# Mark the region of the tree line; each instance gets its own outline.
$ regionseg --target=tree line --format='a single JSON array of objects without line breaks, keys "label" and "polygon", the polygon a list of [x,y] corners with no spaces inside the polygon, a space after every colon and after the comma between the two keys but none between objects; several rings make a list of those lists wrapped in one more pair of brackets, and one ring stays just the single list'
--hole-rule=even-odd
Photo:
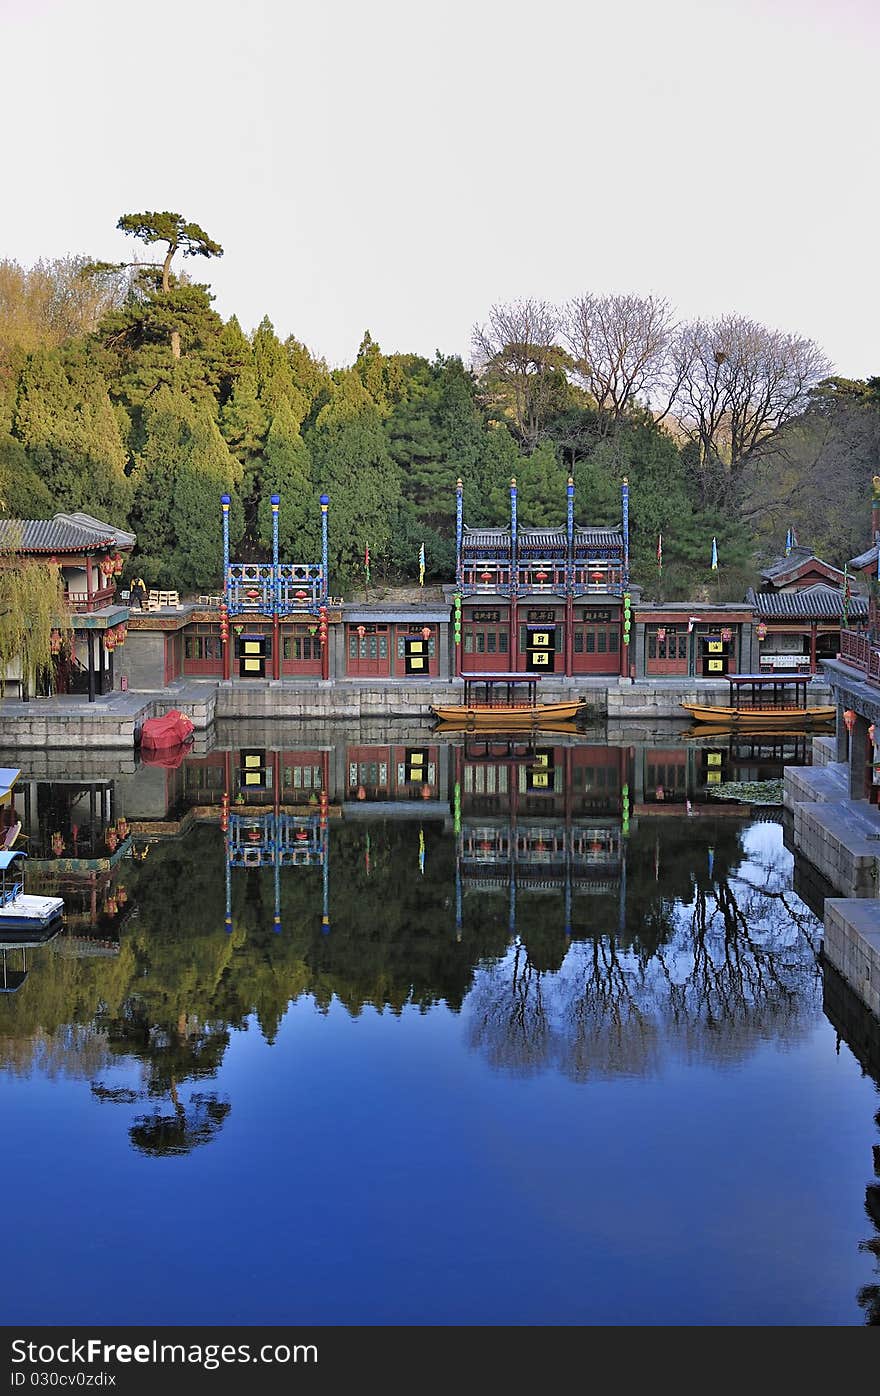
[{"label": "tree line", "polygon": [[[183,272],[190,259],[220,257],[224,250],[202,228],[173,212],[124,214],[116,226],[131,237],[138,254],[126,264],[73,256],[25,268],[0,262],[0,492],[11,517],[44,517],[59,509],[83,509],[138,533],[135,568],[147,580],[187,591],[214,590],[220,582],[220,493],[232,495],[231,532],[237,557],[264,558],[271,541],[270,494],[282,493],[281,548],[290,561],[312,560],[320,551],[319,494],[331,495],[331,566],[336,590],[362,582],[364,549],[369,544],[372,574],[393,581],[416,577],[423,543],[428,579],[450,579],[454,570],[454,482],[464,479],[466,521],[477,524],[503,523],[508,517],[510,476],[517,476],[522,525],[557,526],[564,520],[566,480],[574,476],[579,520],[605,526],[620,521],[620,478],[630,478],[633,570],[646,595],[740,597],[762,557],[777,554],[788,527],[836,561],[863,546],[867,531],[866,491],[880,439],[879,381],[849,382],[831,376],[831,367],[815,342],[735,316],[683,324],[662,296],[584,294],[559,307],[533,299],[496,306],[473,333],[473,364],[445,355],[386,354],[366,331],[353,364],[333,370],[294,336],[281,339],[267,316],[251,334],[215,312],[209,287]],[[720,566],[708,592],[711,538],[717,538]],[[655,562],[659,534],[663,535],[663,570]]]}]

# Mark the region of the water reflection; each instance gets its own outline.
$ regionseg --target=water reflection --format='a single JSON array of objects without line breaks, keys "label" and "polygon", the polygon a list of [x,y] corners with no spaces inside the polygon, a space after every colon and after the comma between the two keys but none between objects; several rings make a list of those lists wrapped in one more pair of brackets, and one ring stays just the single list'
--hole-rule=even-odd
[{"label": "water reflection", "polygon": [[[1,946],[0,1069],[17,1076],[70,1077],[85,1082],[99,1113],[138,1155],[154,1158],[192,1154],[228,1134],[237,1103],[222,1068],[234,1036],[254,1024],[272,1044],[291,1005],[305,998],[324,1014],[340,1003],[354,1019],[369,1007],[391,1016],[443,1005],[457,1015],[472,1057],[504,1075],[603,1083],[658,1078],[673,1064],[709,1064],[726,1072],[770,1043],[791,1047],[807,1039],[823,1011],[875,1081],[880,1081],[876,1031],[855,1012],[849,990],[820,966],[821,922],[795,893],[779,820],[711,799],[710,786],[731,779],[766,780],[810,754],[805,737],[716,734],[624,746],[553,734],[503,739],[481,736],[449,741],[416,731],[409,740],[316,739],[233,729],[215,750],[164,766],[23,778],[16,799],[35,884],[66,899],[66,931],[45,944]],[[863,1248],[880,1258],[880,1186],[871,1181],[864,1196],[871,1229]],[[858,1295],[866,1323],[880,1323],[880,1283],[867,1284]]]}]

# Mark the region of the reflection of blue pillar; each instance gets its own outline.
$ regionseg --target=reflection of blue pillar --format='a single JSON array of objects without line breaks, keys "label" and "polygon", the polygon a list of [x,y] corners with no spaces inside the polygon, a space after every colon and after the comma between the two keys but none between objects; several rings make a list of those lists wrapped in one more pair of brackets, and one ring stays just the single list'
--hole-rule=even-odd
[{"label": "reflection of blue pillar", "polygon": [[229,552],[229,512],[231,500],[229,494],[223,494],[221,498],[223,533],[223,588],[228,600],[229,590],[229,567],[230,563]]},{"label": "reflection of blue pillar", "polygon": [[571,939],[572,887],[571,864],[572,859],[571,850],[571,831],[566,829],[565,879],[565,934],[567,939]]},{"label": "reflection of blue pillar", "polygon": [[273,839],[272,844],[274,868],[274,916],[273,929],[276,934],[281,933],[281,883],[280,876],[281,854],[281,845],[279,823],[278,817],[272,816]]},{"label": "reflection of blue pillar", "polygon": [[273,611],[276,615],[279,611],[280,593],[279,560],[279,520],[280,498],[279,494],[271,495],[273,567],[272,578],[272,593]]},{"label": "reflection of blue pillar", "polygon": [[516,884],[515,847],[515,837],[512,833],[511,839],[510,858],[509,914],[509,936],[514,938],[516,931]]},{"label": "reflection of blue pillar", "polygon": [[460,846],[460,840],[457,840],[456,847],[455,882],[455,908],[456,940],[460,942],[462,937],[462,926],[463,922],[462,905],[461,851]]},{"label": "reflection of blue pillar", "polygon": [[325,493],[320,496],[322,541],[322,574],[321,597],[322,602],[326,604],[329,596],[329,555],[328,532],[328,518],[329,496]]},{"label": "reflection of blue pillar", "polygon": [[517,490],[516,478],[512,476],[510,486],[511,547],[511,584],[512,590],[516,590],[517,582]]},{"label": "reflection of blue pillar", "polygon": [[621,850],[622,854],[620,887],[619,910],[619,935],[623,937],[626,930],[626,844],[623,842]]},{"label": "reflection of blue pillar", "polygon": [[460,591],[462,583],[462,554],[463,532],[463,483],[460,477],[456,485],[456,582]]},{"label": "reflection of blue pillar", "polygon": [[329,911],[329,827],[323,831],[322,848],[322,934],[328,934],[330,930]]},{"label": "reflection of blue pillar", "polygon": [[567,485],[567,517],[566,521],[567,535],[567,554],[566,585],[569,595],[573,590],[574,558],[574,479],[569,475]]},{"label": "reflection of blue pillar", "polygon": [[622,484],[622,510],[624,555],[623,564],[623,591],[629,590],[630,574],[629,537],[629,492],[628,479],[624,476]]},{"label": "reflection of blue pillar", "polygon": [[225,891],[226,895],[225,906],[225,930],[227,934],[231,934],[232,930],[231,893],[231,851],[229,845],[229,839],[228,834],[224,840],[225,876]]}]

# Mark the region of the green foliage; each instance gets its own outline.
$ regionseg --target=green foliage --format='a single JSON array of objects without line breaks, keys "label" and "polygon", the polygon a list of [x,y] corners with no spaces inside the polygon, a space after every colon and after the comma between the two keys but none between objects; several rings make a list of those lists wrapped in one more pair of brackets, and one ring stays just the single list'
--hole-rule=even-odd
[{"label": "green foliage", "polygon": [[281,498],[279,514],[279,540],[281,557],[289,561],[306,562],[320,557],[321,531],[318,498],[321,491],[316,489],[313,483],[310,452],[300,433],[297,417],[286,399],[282,399],[268,433],[266,445],[266,460],[258,511],[258,540],[265,551],[271,548],[272,536],[271,495],[277,492]]},{"label": "green foliage", "polygon": [[389,453],[380,415],[357,374],[349,370],[339,374],[331,399],[322,409],[306,438],[313,464],[313,476],[321,492],[330,495],[330,544],[331,572],[341,579],[355,577],[362,564],[365,543],[369,545],[372,562],[388,558],[392,536],[392,529],[400,498],[400,473]]},{"label": "green foliage", "polygon": [[70,619],[65,602],[59,566],[20,557],[14,547],[6,549],[0,563],[0,677],[21,678],[25,690],[33,693],[41,682],[51,683],[53,672],[52,630],[56,630],[62,643],[69,645],[72,633]]}]

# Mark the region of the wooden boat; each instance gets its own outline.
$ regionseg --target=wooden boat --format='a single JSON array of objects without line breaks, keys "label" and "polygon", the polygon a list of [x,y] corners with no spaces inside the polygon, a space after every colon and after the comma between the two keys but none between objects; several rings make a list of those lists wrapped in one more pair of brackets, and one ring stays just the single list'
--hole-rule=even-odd
[{"label": "wooden boat", "polygon": [[793,728],[826,723],[835,717],[834,705],[809,705],[807,698],[807,688],[812,679],[811,675],[778,672],[771,674],[728,674],[729,705],[686,703],[680,705],[698,723],[718,726],[755,729]]},{"label": "wooden boat", "polygon": [[431,710],[440,721],[459,730],[492,730],[496,731],[533,730],[547,723],[572,722],[585,706],[581,698],[540,704],[537,699],[538,676],[520,673],[488,672],[464,675],[464,701],[460,704],[433,704]]},{"label": "wooden boat", "polygon": [[10,931],[41,933],[50,927],[60,923],[63,917],[64,905],[62,898],[31,895],[24,893],[23,861],[28,856],[22,851],[0,850],[0,935]]}]

